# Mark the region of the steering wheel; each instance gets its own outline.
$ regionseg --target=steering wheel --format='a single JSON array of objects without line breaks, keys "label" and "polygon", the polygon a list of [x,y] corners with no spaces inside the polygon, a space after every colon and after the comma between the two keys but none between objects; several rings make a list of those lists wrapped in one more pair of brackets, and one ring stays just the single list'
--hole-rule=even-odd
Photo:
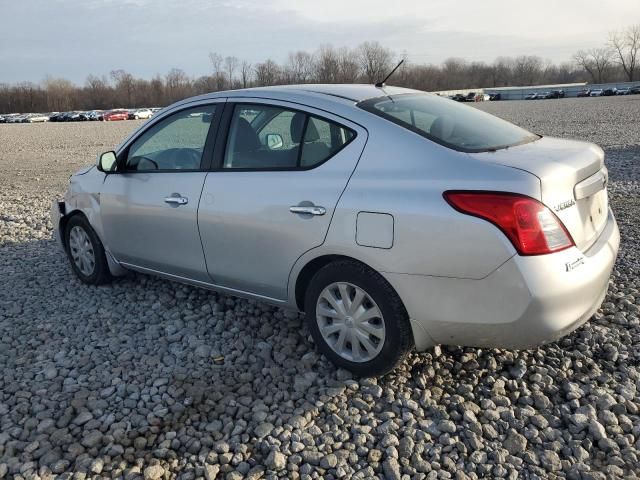
[{"label": "steering wheel", "polygon": [[157,162],[149,158],[144,156],[140,156],[138,161],[136,165],[136,170],[140,171],[147,170],[153,170],[149,168],[140,168],[142,161],[148,162],[153,166],[155,170],[159,170],[159,166]]},{"label": "steering wheel", "polygon": [[[177,163],[179,163],[178,168],[192,169],[196,169],[200,168],[202,153],[194,149],[189,148],[185,148],[180,150],[180,157]],[[189,166],[183,165],[188,164]]]}]

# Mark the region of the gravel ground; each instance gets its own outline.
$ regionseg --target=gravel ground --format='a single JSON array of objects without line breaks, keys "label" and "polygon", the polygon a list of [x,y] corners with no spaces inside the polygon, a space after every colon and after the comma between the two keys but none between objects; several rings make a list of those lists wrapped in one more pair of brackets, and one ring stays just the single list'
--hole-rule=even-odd
[{"label": "gravel ground", "polygon": [[97,152],[115,146],[138,122],[25,125],[0,125],[0,478],[143,478],[147,479],[336,478],[438,479],[455,478],[559,478],[582,479],[633,478],[640,469],[640,280],[640,230],[637,219],[640,208],[640,97],[488,103],[478,106],[540,133],[593,140],[606,147],[611,179],[611,199],[622,233],[621,251],[603,307],[590,322],[561,341],[534,350],[516,351],[448,347],[410,356],[403,367],[381,379],[355,379],[316,353],[301,318],[273,307],[136,274],[100,288],[84,286],[74,276],[52,239],[47,209],[77,167],[92,162]]}]

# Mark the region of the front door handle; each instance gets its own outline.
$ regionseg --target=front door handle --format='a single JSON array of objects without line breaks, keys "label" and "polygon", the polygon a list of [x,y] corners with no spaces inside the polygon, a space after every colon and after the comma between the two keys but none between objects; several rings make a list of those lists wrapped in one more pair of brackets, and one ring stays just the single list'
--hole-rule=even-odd
[{"label": "front door handle", "polygon": [[174,195],[165,198],[164,201],[166,203],[177,206],[180,205],[184,205],[188,203],[188,199],[187,197],[183,197],[178,194],[172,194]]},{"label": "front door handle", "polygon": [[297,214],[307,214],[320,216],[326,214],[326,209],[321,206],[315,206],[290,206],[290,212]]}]

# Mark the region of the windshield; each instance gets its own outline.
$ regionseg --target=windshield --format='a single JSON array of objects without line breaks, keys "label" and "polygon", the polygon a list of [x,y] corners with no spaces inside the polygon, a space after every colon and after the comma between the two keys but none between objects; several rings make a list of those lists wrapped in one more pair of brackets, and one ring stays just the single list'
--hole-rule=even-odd
[{"label": "windshield", "polygon": [[361,108],[397,124],[440,144],[459,151],[468,152],[479,152],[495,150],[530,142],[540,137],[510,123],[472,107],[447,99],[440,98],[436,95],[418,93],[394,95],[370,99],[357,104]]}]

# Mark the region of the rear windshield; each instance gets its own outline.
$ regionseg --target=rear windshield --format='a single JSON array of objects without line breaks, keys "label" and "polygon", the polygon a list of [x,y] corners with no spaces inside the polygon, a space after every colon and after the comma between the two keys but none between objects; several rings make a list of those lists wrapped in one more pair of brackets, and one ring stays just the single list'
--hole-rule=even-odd
[{"label": "rear windshield", "polygon": [[501,149],[534,141],[540,137],[510,123],[472,107],[436,95],[419,93],[394,95],[369,99],[358,104],[359,107],[408,129],[444,146],[463,152],[481,152]]}]

